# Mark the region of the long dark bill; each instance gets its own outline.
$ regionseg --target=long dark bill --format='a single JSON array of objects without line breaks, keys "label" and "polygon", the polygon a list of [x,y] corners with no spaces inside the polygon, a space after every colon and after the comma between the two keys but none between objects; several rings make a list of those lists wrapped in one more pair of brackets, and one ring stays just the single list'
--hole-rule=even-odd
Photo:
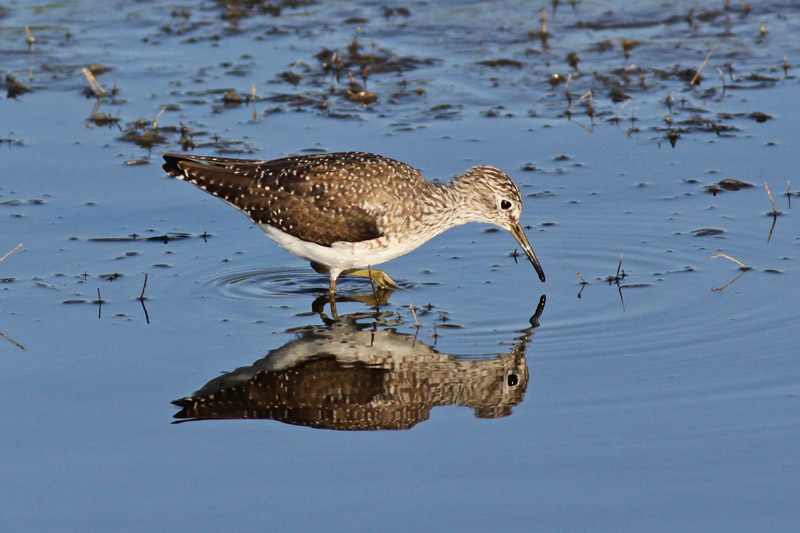
[{"label": "long dark bill", "polygon": [[518,223],[513,225],[510,231],[521,247],[532,264],[538,275],[540,280],[543,282],[545,281],[545,275],[541,266],[526,236],[522,228]]}]

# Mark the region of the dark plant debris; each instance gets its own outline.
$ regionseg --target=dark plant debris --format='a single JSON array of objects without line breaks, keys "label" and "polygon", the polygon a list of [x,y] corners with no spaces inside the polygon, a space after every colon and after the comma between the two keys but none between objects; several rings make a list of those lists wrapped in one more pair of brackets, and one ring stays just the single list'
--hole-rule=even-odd
[{"label": "dark plant debris", "polygon": [[692,234],[697,237],[714,236],[720,235],[724,234],[724,230],[716,228],[703,228],[697,229],[691,231]]},{"label": "dark plant debris", "polygon": [[[178,232],[168,232],[170,233],[156,235],[146,236],[138,234],[133,234],[123,237],[100,237],[88,238],[87,241],[92,242],[131,242],[135,241],[148,242],[156,242],[167,243],[172,241],[188,239],[196,236],[191,233]],[[211,236],[209,233],[204,233],[197,236],[203,238],[204,240]]]},{"label": "dark plant debris", "polygon": [[7,91],[7,98],[17,98],[17,96],[30,92],[33,92],[33,89],[23,84],[17,79],[13,75],[7,74],[5,78],[5,82],[4,87]]},{"label": "dark plant debris", "polygon": [[753,187],[753,184],[734,179],[724,179],[715,184],[709,185],[704,187],[705,191],[715,196],[718,193],[724,190],[731,191],[737,191],[741,189]]},{"label": "dark plant debris", "polygon": [[501,58],[497,58],[499,59],[494,59],[482,61],[477,62],[477,64],[487,66],[494,68],[500,68],[507,67],[519,69],[523,68],[523,63],[519,61],[511,59]]}]

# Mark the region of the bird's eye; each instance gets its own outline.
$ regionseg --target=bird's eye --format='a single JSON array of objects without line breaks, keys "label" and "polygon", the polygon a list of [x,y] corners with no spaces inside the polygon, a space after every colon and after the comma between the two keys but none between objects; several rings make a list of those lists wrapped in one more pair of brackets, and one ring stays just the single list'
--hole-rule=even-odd
[{"label": "bird's eye", "polygon": [[500,203],[500,206],[502,210],[506,210],[510,209],[512,205],[510,201],[506,199],[502,199]]}]

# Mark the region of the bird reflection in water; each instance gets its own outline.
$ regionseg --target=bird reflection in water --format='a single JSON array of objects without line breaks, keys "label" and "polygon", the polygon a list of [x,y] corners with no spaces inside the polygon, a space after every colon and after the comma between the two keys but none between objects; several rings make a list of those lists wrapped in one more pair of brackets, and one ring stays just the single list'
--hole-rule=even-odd
[{"label": "bird reflection in water", "polygon": [[394,312],[352,313],[323,325],[294,329],[296,338],[247,367],[242,367],[213,379],[193,395],[174,401],[181,410],[173,416],[181,422],[212,419],[271,419],[290,424],[340,430],[408,429],[427,419],[432,407],[444,405],[471,406],[478,418],[496,418],[510,415],[513,407],[523,400],[529,377],[525,355],[526,349],[546,302],[543,295],[528,328],[520,331],[509,352],[489,357],[465,357],[441,353],[412,335],[397,332],[396,328],[404,323]]}]

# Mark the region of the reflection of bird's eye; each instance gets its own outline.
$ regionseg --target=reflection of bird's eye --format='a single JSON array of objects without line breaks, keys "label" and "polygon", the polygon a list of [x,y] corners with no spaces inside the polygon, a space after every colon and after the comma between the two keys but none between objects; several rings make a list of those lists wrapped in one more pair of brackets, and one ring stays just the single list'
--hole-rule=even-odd
[{"label": "reflection of bird's eye", "polygon": [[513,387],[517,385],[518,383],[518,376],[515,374],[509,374],[507,378],[507,380],[508,386]]},{"label": "reflection of bird's eye", "polygon": [[501,200],[500,206],[502,210],[506,210],[510,209],[512,204],[511,203],[509,200],[505,199]]}]

